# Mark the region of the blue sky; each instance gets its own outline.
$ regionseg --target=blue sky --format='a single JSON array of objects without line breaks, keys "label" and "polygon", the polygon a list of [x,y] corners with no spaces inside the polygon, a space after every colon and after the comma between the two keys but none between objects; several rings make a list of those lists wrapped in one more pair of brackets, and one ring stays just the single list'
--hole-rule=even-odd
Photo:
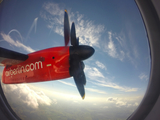
[{"label": "blue sky", "polygon": [[[1,13],[0,30],[0,46],[19,52],[27,54],[39,50],[51,47],[62,46],[64,45],[63,28],[64,10],[67,9],[68,11],[70,22],[74,21],[75,23],[77,36],[79,36],[80,44],[90,45],[95,48],[95,53],[92,57],[85,61],[85,72],[87,79],[87,83],[85,87],[86,91],[86,96],[84,101],[90,101],[91,103],[95,100],[94,105],[99,103],[108,102],[106,108],[113,104],[117,107],[123,107],[132,106],[133,110],[137,107],[144,94],[148,84],[150,71],[150,59],[148,41],[143,22],[135,2],[126,0],[119,2],[118,0],[98,1],[68,1],[66,2],[62,0],[52,1],[45,1],[39,0],[39,2],[35,1],[16,1],[4,2],[5,5]],[[54,103],[55,99],[58,104],[58,99],[68,99],[71,101],[77,101],[83,103],[73,80],[73,78],[65,79],[64,80],[21,85],[28,89],[33,89],[36,91],[43,91],[45,94],[44,101],[51,99],[49,103]],[[19,85],[15,85],[17,90],[22,88],[20,83]],[[54,100],[50,98],[54,96]],[[12,85],[7,87],[13,87]]]}]

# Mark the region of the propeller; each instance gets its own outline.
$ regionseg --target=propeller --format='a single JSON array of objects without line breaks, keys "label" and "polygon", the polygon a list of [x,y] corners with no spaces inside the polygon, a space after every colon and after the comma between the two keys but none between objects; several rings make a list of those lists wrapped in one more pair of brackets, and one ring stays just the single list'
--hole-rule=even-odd
[{"label": "propeller", "polygon": [[70,32],[69,22],[67,10],[65,10],[64,19],[64,32],[65,46],[67,46],[69,42],[69,38],[71,38],[71,45],[73,45],[69,47],[70,56],[69,59],[70,66],[69,71],[71,76],[73,76],[75,83],[80,94],[83,100],[85,96],[85,92],[84,85],[86,85],[86,79],[85,74],[83,70],[84,70],[85,66],[83,62],[83,60],[85,60],[92,56],[93,55],[95,50],[91,47],[86,45],[79,45],[79,38],[76,37],[76,31],[74,22],[72,22],[71,31],[71,35]]},{"label": "propeller", "polygon": [[79,38],[76,38],[76,33],[75,26],[74,22],[72,22],[71,31],[71,45],[76,46],[80,45],[79,44]]},{"label": "propeller", "polygon": [[65,10],[64,19],[64,34],[65,46],[67,46],[69,42],[70,36],[70,31],[69,20],[67,10]]}]

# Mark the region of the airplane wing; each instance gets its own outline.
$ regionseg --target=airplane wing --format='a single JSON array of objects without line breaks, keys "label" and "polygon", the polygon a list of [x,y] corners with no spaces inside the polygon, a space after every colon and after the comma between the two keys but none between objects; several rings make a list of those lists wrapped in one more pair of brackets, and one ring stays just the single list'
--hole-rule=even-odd
[{"label": "airplane wing", "polygon": [[13,65],[18,64],[28,59],[28,55],[27,55],[20,53],[10,50],[0,47],[0,65],[2,66]]}]

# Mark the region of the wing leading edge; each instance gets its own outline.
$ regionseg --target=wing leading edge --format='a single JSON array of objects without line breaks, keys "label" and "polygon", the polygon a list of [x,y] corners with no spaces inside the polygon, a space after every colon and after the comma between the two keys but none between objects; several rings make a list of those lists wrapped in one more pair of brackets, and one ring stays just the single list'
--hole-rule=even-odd
[{"label": "wing leading edge", "polygon": [[20,53],[10,50],[0,47],[0,65],[6,66],[9,65],[13,65],[18,64],[28,59],[28,55],[27,55]]}]

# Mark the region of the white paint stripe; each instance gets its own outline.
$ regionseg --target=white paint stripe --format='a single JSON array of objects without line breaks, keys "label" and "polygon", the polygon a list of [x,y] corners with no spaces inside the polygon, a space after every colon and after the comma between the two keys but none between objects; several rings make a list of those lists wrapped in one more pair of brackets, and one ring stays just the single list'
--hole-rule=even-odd
[{"label": "white paint stripe", "polygon": [[47,67],[51,66],[51,64],[47,64]]}]

